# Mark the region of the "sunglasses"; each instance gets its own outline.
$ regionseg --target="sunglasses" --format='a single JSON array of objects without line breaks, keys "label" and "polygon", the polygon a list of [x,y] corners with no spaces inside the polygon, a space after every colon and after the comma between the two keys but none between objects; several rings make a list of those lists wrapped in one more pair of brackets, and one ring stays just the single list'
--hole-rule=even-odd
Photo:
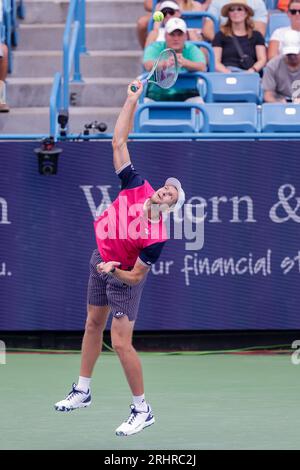
[{"label": "sunglasses", "polygon": [[240,6],[236,7],[231,7],[229,8],[229,12],[240,11],[244,11],[246,10],[242,7],[238,7]]},{"label": "sunglasses", "polygon": [[297,13],[300,14],[300,9],[289,9],[289,13],[291,13],[291,15],[296,15]]},{"label": "sunglasses", "polygon": [[168,15],[173,16],[175,14],[175,10],[174,10],[170,8],[166,8],[160,11],[163,13],[164,17],[166,17]]}]

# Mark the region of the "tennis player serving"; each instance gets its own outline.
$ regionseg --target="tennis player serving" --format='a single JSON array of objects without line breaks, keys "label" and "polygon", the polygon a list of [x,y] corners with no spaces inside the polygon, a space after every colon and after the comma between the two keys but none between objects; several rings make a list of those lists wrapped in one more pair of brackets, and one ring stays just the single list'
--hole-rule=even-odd
[{"label": "tennis player serving", "polygon": [[[130,417],[116,429],[117,436],[126,436],[134,434],[153,424],[155,419],[149,404],[145,399],[142,369],[140,360],[136,351],[132,345],[132,335],[143,288],[152,264],[158,260],[167,238],[167,232],[162,213],[177,210],[184,204],[185,196],[180,183],[176,178],[168,178],[160,189],[155,191],[146,179],[145,181],[132,166],[127,146],[128,135],[131,130],[136,106],[143,87],[142,82],[134,81],[128,87],[127,98],[116,123],[113,139],[113,162],[116,173],[121,181],[121,190],[118,197],[101,215],[94,223],[98,249],[93,252],[90,262],[90,276],[88,286],[88,313],[82,347],[81,369],[78,383],[73,385],[72,390],[65,399],[55,404],[55,410],[65,412],[89,406],[91,402],[90,384],[94,366],[102,348],[102,338],[109,314],[113,315],[111,330],[112,345],[120,360],[133,396]],[[132,91],[132,85],[136,91]]]}]

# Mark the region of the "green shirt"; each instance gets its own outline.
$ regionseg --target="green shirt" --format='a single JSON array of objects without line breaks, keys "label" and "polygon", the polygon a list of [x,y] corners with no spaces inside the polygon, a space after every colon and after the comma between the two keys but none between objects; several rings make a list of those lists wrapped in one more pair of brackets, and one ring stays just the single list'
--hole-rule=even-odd
[{"label": "green shirt", "polygon": [[[153,83],[149,83],[146,96],[151,99],[157,101],[183,101],[191,97],[200,95],[199,94],[197,89],[178,89],[174,86],[168,89],[163,89]],[[185,59],[195,62],[207,63],[205,57],[202,51],[195,45],[187,42],[184,46],[182,54]],[[158,42],[158,41],[149,45],[144,52],[143,62],[151,61],[155,61],[163,50],[167,48],[166,42]],[[182,72],[187,72],[187,69],[181,67],[179,71]]]}]

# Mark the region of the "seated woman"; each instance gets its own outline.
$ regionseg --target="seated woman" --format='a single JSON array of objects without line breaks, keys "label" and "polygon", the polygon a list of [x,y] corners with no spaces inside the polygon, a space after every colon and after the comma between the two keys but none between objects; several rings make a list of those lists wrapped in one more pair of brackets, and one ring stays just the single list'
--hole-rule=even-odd
[{"label": "seated woman", "polygon": [[216,34],[212,44],[214,49],[216,66],[216,71],[225,73],[236,72],[247,72],[251,73],[256,72],[262,73],[262,69],[266,63],[266,51],[264,39],[261,33],[254,30],[254,24],[251,18],[254,13],[252,9],[247,4],[246,0],[233,0],[223,6],[221,14],[228,19],[225,25],[221,26],[220,31]]}]

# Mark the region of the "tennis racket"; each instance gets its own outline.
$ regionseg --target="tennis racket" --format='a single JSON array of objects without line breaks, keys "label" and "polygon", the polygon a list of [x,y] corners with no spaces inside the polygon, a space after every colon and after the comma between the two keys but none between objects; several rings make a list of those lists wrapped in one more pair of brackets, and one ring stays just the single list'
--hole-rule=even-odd
[{"label": "tennis racket", "polygon": [[[174,85],[177,79],[178,75],[178,63],[176,54],[174,50],[169,48],[162,51],[159,56],[147,77],[141,81],[144,86],[148,82],[154,83],[160,87],[164,89],[168,89]],[[131,91],[135,92],[139,89],[134,85],[131,86]]]}]

